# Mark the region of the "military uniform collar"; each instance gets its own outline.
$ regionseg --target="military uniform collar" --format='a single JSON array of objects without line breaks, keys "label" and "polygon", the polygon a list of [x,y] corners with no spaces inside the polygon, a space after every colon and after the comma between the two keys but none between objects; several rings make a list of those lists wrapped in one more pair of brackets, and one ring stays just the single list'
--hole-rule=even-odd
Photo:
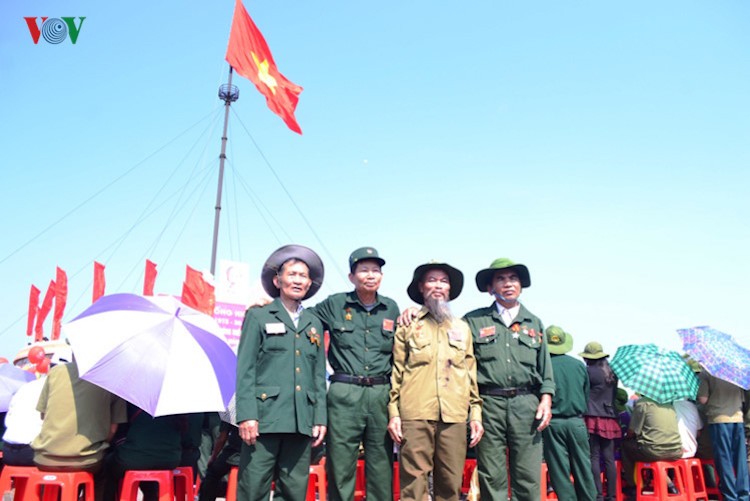
[{"label": "military uniform collar", "polygon": [[300,315],[297,328],[294,323],[283,303],[282,303],[280,298],[275,298],[272,303],[268,306],[268,311],[273,314],[276,318],[282,322],[290,329],[295,332],[303,330],[310,322],[309,316],[304,313],[304,309],[300,303]]},{"label": "military uniform collar", "polygon": [[[527,310],[523,304],[519,302],[519,309],[513,323],[522,323],[524,320],[529,321],[533,320],[531,313]],[[501,317],[499,311],[497,307],[498,303],[494,300],[493,303],[487,308],[487,312],[491,314],[491,316],[501,322]]]},{"label": "military uniform collar", "polygon": [[[362,307],[366,307],[361,301],[355,289],[354,291],[347,292],[346,297],[346,302],[348,303],[361,305]],[[375,301],[373,304],[373,308],[378,306],[378,305],[382,304],[379,293],[376,292]]]}]

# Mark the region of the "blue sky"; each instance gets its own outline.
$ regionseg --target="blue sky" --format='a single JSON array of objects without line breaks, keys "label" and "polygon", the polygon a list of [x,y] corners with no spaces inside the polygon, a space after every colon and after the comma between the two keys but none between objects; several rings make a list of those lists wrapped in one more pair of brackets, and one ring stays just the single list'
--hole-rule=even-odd
[{"label": "blue sky", "polygon": [[[576,352],[595,339],[612,352],[621,344],[652,342],[678,349],[677,328],[708,324],[730,333],[750,347],[746,318],[750,211],[746,191],[750,181],[750,93],[750,5],[744,1],[515,2],[503,0],[379,2],[261,0],[244,3],[269,44],[282,73],[304,88],[296,115],[305,135],[291,133],[247,80],[235,79],[241,94],[231,114],[219,257],[250,262],[254,278],[271,250],[293,241],[319,250],[327,267],[322,295],[348,289],[346,258],[355,247],[372,244],[387,260],[382,292],[408,307],[405,290],[414,267],[432,258],[449,262],[465,272],[466,288],[453,307],[458,314],[490,302],[473,285],[475,273],[501,255],[529,265],[533,284],[521,299],[548,324],[558,324],[574,335]],[[222,113],[216,91],[228,76],[224,57],[234,2],[108,2],[79,1],[9,1],[0,20],[0,145],[2,153],[0,275],[0,354],[10,358],[24,344],[28,288],[33,282],[44,291],[58,264],[69,273],[68,321],[90,303],[94,259],[107,265],[107,292],[139,292],[146,257],[160,265],[156,291],[179,294],[185,266],[209,268]],[[33,44],[23,16],[86,16],[77,43]]]}]

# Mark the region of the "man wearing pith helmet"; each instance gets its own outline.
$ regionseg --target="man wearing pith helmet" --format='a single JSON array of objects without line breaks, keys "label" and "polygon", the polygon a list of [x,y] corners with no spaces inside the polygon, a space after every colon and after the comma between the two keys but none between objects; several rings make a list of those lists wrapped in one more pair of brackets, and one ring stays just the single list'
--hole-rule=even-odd
[{"label": "man wearing pith helmet", "polygon": [[302,500],[306,495],[312,446],[321,444],[326,434],[325,350],[323,340],[323,326],[317,317],[302,307],[302,301],[314,295],[323,283],[324,268],[319,256],[309,248],[298,245],[287,245],[276,250],[265,263],[261,275],[261,282],[266,292],[275,299],[268,305],[248,310],[244,320],[238,352],[236,400],[236,415],[242,444],[239,471],[238,499],[245,501],[268,500],[272,481],[277,473],[276,496],[286,500]]},{"label": "man wearing pith helmet", "polygon": [[476,385],[476,373],[471,334],[465,322],[453,316],[448,303],[459,295],[463,286],[463,273],[446,263],[431,262],[417,267],[407,291],[411,299],[423,306],[409,326],[400,326],[396,332],[393,354],[394,362],[388,411],[390,418],[388,429],[394,441],[400,445],[400,477],[401,499],[405,501],[422,501],[428,497],[428,474],[433,473],[434,501],[458,501],[467,446],[467,419],[469,423],[471,447],[480,441],[483,433],[481,404]]},{"label": "man wearing pith helmet", "polygon": [[586,366],[579,360],[567,355],[573,347],[573,335],[554,325],[548,327],[545,332],[556,384],[556,391],[552,404],[552,418],[548,427],[543,430],[543,448],[551,482],[559,500],[596,501],[597,495],[592,469],[588,430],[582,416],[587,412],[590,386]]},{"label": "man wearing pith helmet", "polygon": [[[528,501],[540,499],[540,480],[542,456],[542,430],[548,425],[551,418],[551,400],[555,390],[551,364],[542,322],[519,302],[521,291],[531,285],[529,270],[524,264],[517,264],[506,258],[498,258],[476,275],[476,284],[479,290],[490,294],[493,298],[492,305],[469,312],[464,318],[471,328],[477,365],[477,380],[483,403],[485,435],[477,450],[478,477],[482,501],[506,499],[509,470],[513,500]],[[506,465],[506,449],[509,454],[510,465]]]},{"label": "man wearing pith helmet", "polygon": [[377,501],[392,500],[393,444],[387,430],[388,421],[387,408],[389,394],[395,321],[399,314],[399,308],[393,300],[378,293],[382,278],[382,271],[385,261],[372,246],[354,250],[349,258],[349,279],[354,286],[354,291],[331,295],[310,310],[319,317],[330,334],[328,361],[334,372],[329,379],[331,383],[328,392],[327,473],[328,501],[351,501],[354,497],[357,462],[360,444],[364,444],[367,499]]}]

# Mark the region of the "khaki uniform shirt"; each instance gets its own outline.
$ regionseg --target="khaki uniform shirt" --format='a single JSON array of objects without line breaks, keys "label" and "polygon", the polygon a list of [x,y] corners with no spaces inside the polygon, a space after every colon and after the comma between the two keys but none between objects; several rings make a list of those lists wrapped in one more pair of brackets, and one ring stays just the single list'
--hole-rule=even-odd
[{"label": "khaki uniform shirt", "polygon": [[673,454],[682,455],[682,444],[679,432],[676,412],[671,404],[661,404],[642,396],[636,401],[630,423],[629,428],[635,435],[638,444],[655,454],[666,456]]},{"label": "khaki uniform shirt", "polygon": [[708,420],[708,424],[729,423],[743,423],[743,417],[742,409],[744,397],[744,390],[741,388],[727,381],[715,377],[709,374],[705,371],[700,372],[700,384],[697,396],[709,398],[704,407]]},{"label": "khaki uniform shirt", "polygon": [[452,423],[466,422],[468,418],[473,421],[481,421],[481,401],[477,388],[475,363],[471,333],[466,322],[457,319],[439,324],[423,307],[409,327],[398,327],[396,332],[393,352],[394,364],[391,380],[390,401],[388,407],[389,417],[400,417],[404,420],[431,420]]}]

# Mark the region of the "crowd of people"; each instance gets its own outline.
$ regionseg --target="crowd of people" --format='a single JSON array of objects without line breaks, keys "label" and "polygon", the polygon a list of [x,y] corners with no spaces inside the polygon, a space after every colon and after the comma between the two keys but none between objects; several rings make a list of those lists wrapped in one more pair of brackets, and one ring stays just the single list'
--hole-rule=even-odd
[{"label": "crowd of people", "polygon": [[[550,486],[561,500],[614,500],[618,476],[615,460],[622,459],[625,496],[635,496],[634,462],[697,457],[714,459],[724,500],[749,500],[746,433],[750,436],[750,392],[714,377],[690,360],[701,381],[696,400],[661,404],[644,396],[629,399],[608,362],[609,356],[599,342],[589,342],[580,354],[583,362],[571,356],[574,336],[559,326],[547,326],[518,300],[524,289],[532,286],[528,267],[501,257],[475,274],[476,289],[491,296],[490,304],[457,317],[450,305],[463,291],[464,273],[445,262],[431,261],[416,267],[406,293],[419,306],[403,309],[379,292],[386,260],[372,247],[357,248],[348,258],[352,291],[334,294],[307,308],[301,303],[318,293],[324,278],[323,262],[313,250],[294,244],[277,249],[266,261],[261,274],[262,285],[273,301],[247,310],[238,351],[236,406],[236,425],[219,422],[217,415],[203,414],[155,417],[79,377],[73,354],[56,354],[48,377],[25,386],[15,394],[4,422],[3,463],[34,466],[49,471],[84,470],[95,474],[97,500],[112,501],[118,498],[119,481],[129,469],[169,469],[190,465],[202,478],[200,501],[214,501],[221,493],[222,479],[233,465],[239,467],[238,500],[267,501],[273,489],[275,499],[299,501],[306,497],[310,463],[325,457],[329,501],[354,499],[357,461],[364,458],[367,499],[392,500],[394,456],[398,461],[401,500],[459,500],[466,456],[476,456],[478,495],[483,500],[538,501],[541,497],[543,460],[549,472]],[[145,501],[157,500],[157,492],[146,484],[142,487]]]}]

